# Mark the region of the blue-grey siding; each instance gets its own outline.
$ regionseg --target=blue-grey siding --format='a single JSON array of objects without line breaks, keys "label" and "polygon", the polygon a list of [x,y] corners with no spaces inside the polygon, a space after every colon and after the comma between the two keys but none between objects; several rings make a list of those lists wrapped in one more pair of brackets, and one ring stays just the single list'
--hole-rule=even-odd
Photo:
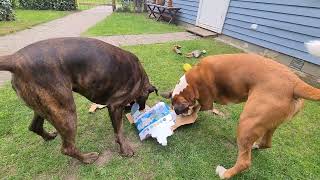
[{"label": "blue-grey siding", "polygon": [[178,15],[178,20],[183,22],[195,25],[196,23],[197,15],[199,4],[199,0],[174,0],[173,3],[175,7],[179,7],[182,8],[179,14]]},{"label": "blue-grey siding", "polygon": [[[320,58],[315,57],[307,53],[307,51],[304,46],[304,42],[316,39],[320,39],[320,0],[231,0],[224,26],[223,30],[223,34],[265,47],[282,53],[320,65]],[[254,31],[249,27],[253,24],[258,24],[258,28]]]}]

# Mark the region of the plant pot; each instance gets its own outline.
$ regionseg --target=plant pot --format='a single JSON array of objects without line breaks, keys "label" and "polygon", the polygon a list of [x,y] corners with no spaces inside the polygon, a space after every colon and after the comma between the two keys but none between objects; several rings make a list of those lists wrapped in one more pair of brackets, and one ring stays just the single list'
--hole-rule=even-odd
[{"label": "plant pot", "polygon": [[165,0],[156,0],[156,4],[158,5],[162,5],[162,7],[165,3]]},{"label": "plant pot", "polygon": [[173,0],[168,0],[167,3],[168,8],[169,7],[173,7]]}]

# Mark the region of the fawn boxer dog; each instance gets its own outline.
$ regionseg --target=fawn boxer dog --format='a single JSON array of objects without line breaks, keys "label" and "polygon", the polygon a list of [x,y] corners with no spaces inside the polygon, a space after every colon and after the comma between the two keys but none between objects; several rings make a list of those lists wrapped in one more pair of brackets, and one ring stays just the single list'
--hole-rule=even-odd
[{"label": "fawn boxer dog", "polygon": [[[122,121],[122,115],[124,107],[129,103],[136,101],[143,110],[149,93],[157,91],[155,87],[150,84],[148,77],[137,57],[131,53],[111,45],[95,39],[85,38],[59,38],[41,41],[30,45],[20,50],[12,55],[0,57],[0,70],[10,71],[13,75],[12,80],[12,85],[18,96],[22,98],[27,105],[34,111],[34,117],[29,129],[39,135],[45,140],[53,140],[60,133],[62,140],[61,153],[77,159],[84,163],[93,163],[98,157],[98,153],[94,152],[88,153],[82,153],[76,148],[75,143],[77,117],[75,104],[72,92],[76,92],[84,96],[92,102],[100,104],[107,105],[109,113],[115,133],[116,141],[120,146],[121,153],[126,156],[132,156],[134,153],[123,134]],[[44,119],[50,122],[56,129],[58,133],[48,133],[43,127]]]},{"label": "fawn boxer dog", "polygon": [[220,55],[205,57],[201,62],[186,73],[180,80],[171,94],[172,105],[177,114],[190,114],[195,106],[201,105],[201,110],[211,110],[213,107],[213,102],[222,104],[246,102],[243,111],[240,116],[237,132],[238,156],[237,160],[234,166],[228,170],[219,165],[216,169],[216,173],[223,179],[228,179],[250,167],[251,163],[251,149],[254,148],[262,149],[271,147],[272,136],[278,126],[286,120],[291,118],[302,108],[304,99],[320,101],[320,90],[313,87],[307,84],[301,80],[285,66],[274,61],[258,55],[248,54],[230,54],[228,55]]}]

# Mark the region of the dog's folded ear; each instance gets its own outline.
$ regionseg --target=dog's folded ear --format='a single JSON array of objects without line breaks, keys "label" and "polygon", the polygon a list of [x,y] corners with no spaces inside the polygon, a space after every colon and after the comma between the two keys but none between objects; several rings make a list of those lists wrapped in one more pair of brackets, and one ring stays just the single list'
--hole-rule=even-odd
[{"label": "dog's folded ear", "polygon": [[155,86],[151,85],[148,90],[149,94],[153,92],[157,93],[155,94],[158,95],[158,90]]},{"label": "dog's folded ear", "polygon": [[172,95],[172,91],[168,92],[160,93],[160,97],[161,95],[163,98],[170,99]]}]

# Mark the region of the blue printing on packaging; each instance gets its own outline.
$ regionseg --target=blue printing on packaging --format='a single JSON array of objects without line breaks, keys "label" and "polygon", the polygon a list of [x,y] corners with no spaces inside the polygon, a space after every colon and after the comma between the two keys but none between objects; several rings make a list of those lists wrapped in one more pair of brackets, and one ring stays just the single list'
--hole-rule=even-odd
[{"label": "blue printing on packaging", "polygon": [[[135,123],[137,130],[138,128],[139,133],[143,131],[146,128],[155,123],[164,117],[170,114],[170,110],[169,106],[164,103],[163,102],[164,106],[159,105],[159,108],[161,109],[152,109],[149,111],[145,113],[138,115],[137,120]],[[150,120],[146,122],[146,119],[148,119]]]}]

